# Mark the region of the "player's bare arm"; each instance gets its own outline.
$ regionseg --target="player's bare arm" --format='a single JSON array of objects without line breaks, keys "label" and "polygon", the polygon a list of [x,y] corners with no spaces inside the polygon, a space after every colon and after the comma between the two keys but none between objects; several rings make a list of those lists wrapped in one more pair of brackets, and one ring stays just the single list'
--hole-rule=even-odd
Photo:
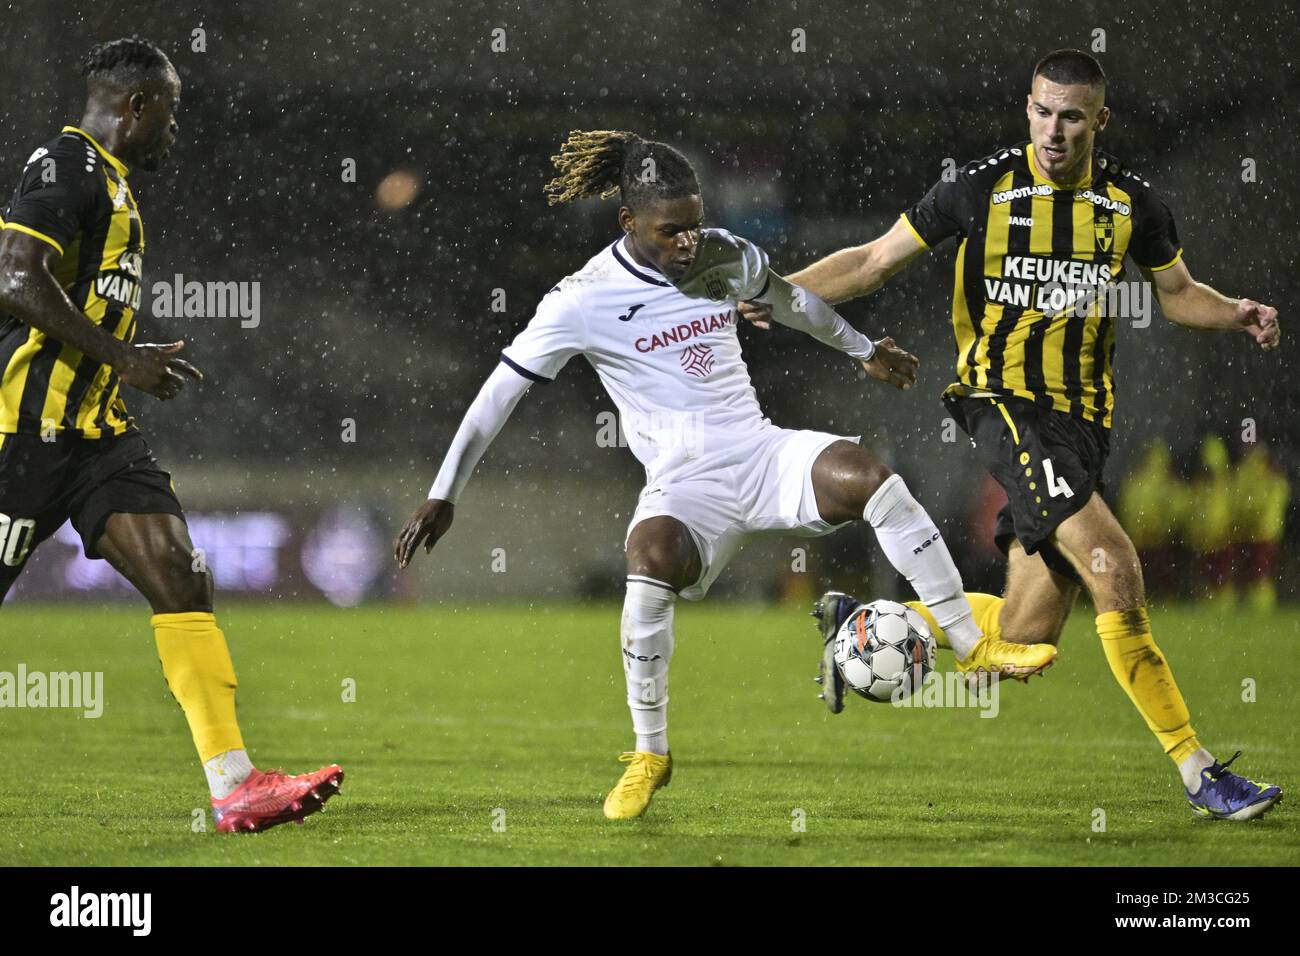
[{"label": "player's bare arm", "polygon": [[789,281],[812,292],[831,304],[836,304],[869,294],[877,290],[890,278],[903,269],[927,249],[904,219],[899,218],[887,232],[867,244],[838,251],[789,276]]},{"label": "player's bare arm", "polygon": [[196,367],[175,356],[184,345],[180,342],[163,345],[144,344],[135,346],[117,339],[102,327],[91,322],[73,304],[50,270],[50,262],[56,252],[48,243],[16,230],[5,230],[0,236],[0,311],[6,311],[51,337],[116,370],[123,381],[162,400],[174,398],[185,385],[185,376],[201,381],[202,375]]},{"label": "player's bare arm", "polygon": [[[901,271],[927,249],[904,219],[900,217],[890,229],[872,242],[838,251],[787,277],[787,281],[812,293],[832,305],[872,293],[878,289],[891,277]],[[770,328],[771,308],[761,302],[743,302],[740,306],[740,316],[761,329]],[[872,369],[868,367],[869,374],[886,381]]]},{"label": "player's bare arm", "polygon": [[1194,280],[1184,262],[1180,260],[1171,267],[1155,272],[1143,269],[1143,274],[1154,286],[1160,307],[1168,319],[1185,327],[1203,330],[1238,330],[1251,335],[1262,350],[1269,351],[1280,346],[1280,328],[1277,308],[1246,298],[1234,299],[1225,296],[1206,284]]}]

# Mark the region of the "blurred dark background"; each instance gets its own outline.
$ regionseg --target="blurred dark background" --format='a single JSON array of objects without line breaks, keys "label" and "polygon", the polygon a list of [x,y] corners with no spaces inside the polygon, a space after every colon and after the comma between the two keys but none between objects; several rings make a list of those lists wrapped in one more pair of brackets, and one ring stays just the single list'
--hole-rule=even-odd
[{"label": "blurred dark background", "polygon": [[[615,202],[547,207],[542,194],[551,156],[571,128],[625,128],[679,145],[699,165],[709,220],[762,243],[782,270],[878,235],[938,178],[948,157],[958,164],[1026,138],[1024,97],[1034,60],[1058,46],[1092,50],[1107,70],[1113,119],[1099,143],[1145,174],[1173,209],[1192,275],[1229,295],[1246,295],[1280,307],[1284,331],[1296,329],[1298,22],[1290,4],[1092,2],[935,5],[919,2],[533,3],[234,2],[212,7],[141,0],[129,3],[8,2],[0,31],[0,166],[14,183],[33,148],[82,115],[78,59],[95,42],[139,32],[167,50],[183,78],[182,139],[165,171],[131,176],[148,237],[141,341],[181,337],[208,381],[167,406],[133,393],[127,404],[190,499],[236,509],[255,501],[320,505],[355,488],[396,518],[421,501],[462,412],[541,294],[615,236]],[[973,583],[996,587],[998,568],[970,515],[989,492],[962,435],[946,441],[941,394],[954,366],[949,310],[954,245],[949,243],[843,314],[867,332],[891,334],[923,358],[921,387],[903,395],[860,381],[849,364],[789,330],[740,332],[760,400],[778,425],[864,434],[940,518]],[[1156,316],[1148,328],[1120,327],[1111,482],[1118,483],[1152,442],[1166,446],[1181,477],[1196,477],[1204,436],[1219,435],[1234,462],[1251,446],[1263,447],[1296,487],[1300,474],[1300,425],[1294,336],[1279,353],[1261,354],[1246,337],[1184,331]],[[611,407],[589,366],[575,360],[553,386],[531,390],[461,503],[480,514],[473,541],[506,518],[536,539],[573,524],[572,499],[592,487],[622,503],[592,514],[585,535],[602,543],[596,573],[613,568],[642,470],[627,451],[596,447],[597,413]],[[187,280],[261,282],[261,324],[244,329],[237,318],[148,318],[151,285],[179,274]],[[828,567],[866,541],[817,544]],[[1282,548],[1282,596],[1295,595],[1293,548]],[[1254,160],[1256,182],[1242,182],[1244,160]],[[355,160],[356,182],[343,179],[345,161]],[[1289,504],[1289,544],[1300,522]],[[542,594],[565,590],[538,577]]]}]

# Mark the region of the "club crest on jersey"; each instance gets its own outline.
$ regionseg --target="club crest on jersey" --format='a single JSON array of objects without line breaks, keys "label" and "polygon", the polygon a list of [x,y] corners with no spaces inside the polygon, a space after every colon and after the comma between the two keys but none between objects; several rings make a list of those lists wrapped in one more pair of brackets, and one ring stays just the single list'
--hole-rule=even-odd
[{"label": "club crest on jersey", "polygon": [[680,360],[683,370],[689,375],[700,378],[706,378],[713,369],[715,361],[711,347],[698,344],[692,344],[683,349],[680,355]]},{"label": "club crest on jersey", "polygon": [[727,298],[728,289],[725,280],[720,273],[715,271],[706,275],[703,280],[703,286],[706,294],[709,299],[715,301],[721,301]]},{"label": "club crest on jersey", "polygon": [[1114,234],[1114,224],[1109,214],[1098,216],[1094,222],[1094,232],[1098,249],[1105,252],[1111,251]]},{"label": "club crest on jersey", "polygon": [[115,209],[121,209],[126,206],[127,196],[126,183],[122,180],[117,180],[117,190],[112,200]]}]

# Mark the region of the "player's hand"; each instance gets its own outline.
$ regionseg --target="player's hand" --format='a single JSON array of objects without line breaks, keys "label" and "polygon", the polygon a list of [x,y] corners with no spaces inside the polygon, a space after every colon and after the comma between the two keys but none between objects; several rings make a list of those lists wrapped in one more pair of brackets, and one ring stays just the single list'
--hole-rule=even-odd
[{"label": "player's hand", "polygon": [[908,390],[916,382],[916,371],[919,366],[919,358],[896,346],[892,337],[886,337],[876,342],[876,350],[871,359],[860,361],[863,367],[869,375],[902,390]]},{"label": "player's hand", "polygon": [[1242,329],[1253,337],[1262,350],[1268,351],[1277,348],[1280,343],[1280,328],[1277,317],[1278,313],[1276,308],[1243,298],[1238,301],[1237,310],[1237,321]]},{"label": "player's hand", "polygon": [[175,356],[184,346],[183,340],[168,344],[141,344],[133,347],[125,363],[118,369],[120,380],[161,400],[168,400],[177,396],[185,385],[186,377],[199,381],[203,379],[202,373],[194,366]]},{"label": "player's hand", "polygon": [[426,553],[430,553],[435,544],[447,531],[452,523],[454,515],[454,506],[451,502],[439,499],[429,499],[420,506],[402,529],[395,546],[395,557],[401,568],[407,567],[415,551],[423,540]]},{"label": "player's hand", "polygon": [[769,304],[759,301],[740,301],[739,306],[739,311],[742,318],[758,328],[766,330],[771,328],[772,309]]}]

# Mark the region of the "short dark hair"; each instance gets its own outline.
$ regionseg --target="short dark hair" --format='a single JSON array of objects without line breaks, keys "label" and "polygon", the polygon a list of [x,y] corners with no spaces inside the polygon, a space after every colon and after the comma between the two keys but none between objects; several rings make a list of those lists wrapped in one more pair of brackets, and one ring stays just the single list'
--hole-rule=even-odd
[{"label": "short dark hair", "polygon": [[673,199],[700,194],[700,185],[695,171],[685,156],[671,145],[645,139],[631,132],[602,130],[598,131],[572,131],[558,154],[551,157],[558,174],[545,188],[549,203],[555,204],[596,195],[603,199],[620,193],[623,204],[634,209],[643,201],[658,199]]},{"label": "short dark hair", "polygon": [[1088,53],[1073,49],[1060,49],[1047,54],[1036,65],[1031,76],[1031,88],[1034,79],[1040,75],[1055,83],[1063,85],[1086,85],[1098,88],[1104,92],[1106,87],[1106,79],[1100,63]]},{"label": "short dark hair", "polygon": [[89,51],[82,60],[81,72],[88,82],[103,82],[120,89],[136,87],[156,77],[166,68],[171,68],[170,61],[162,49],[150,41],[137,36],[99,43]]}]

